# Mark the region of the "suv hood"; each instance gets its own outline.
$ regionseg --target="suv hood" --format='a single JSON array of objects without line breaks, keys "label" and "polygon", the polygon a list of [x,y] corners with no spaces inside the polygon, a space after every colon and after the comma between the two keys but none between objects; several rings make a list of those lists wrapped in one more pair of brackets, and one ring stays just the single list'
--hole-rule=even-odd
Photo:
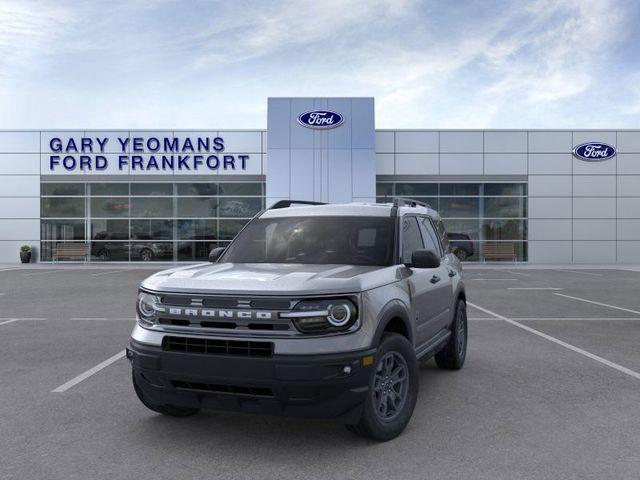
[{"label": "suv hood", "polygon": [[398,267],[298,264],[250,264],[228,263],[214,264],[208,263],[199,265],[178,268],[159,272],[143,281],[141,286],[149,290],[170,292],[251,295],[304,295],[360,292],[394,282],[398,279]]}]

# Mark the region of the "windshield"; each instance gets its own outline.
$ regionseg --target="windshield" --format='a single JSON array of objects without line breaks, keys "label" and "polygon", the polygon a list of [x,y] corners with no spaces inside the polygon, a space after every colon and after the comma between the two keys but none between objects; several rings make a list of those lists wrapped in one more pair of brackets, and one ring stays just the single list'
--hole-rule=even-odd
[{"label": "windshield", "polygon": [[317,217],[289,217],[252,220],[227,249],[219,261],[237,263],[282,263],[372,265],[379,266],[390,265],[392,260],[392,219],[388,217]]}]

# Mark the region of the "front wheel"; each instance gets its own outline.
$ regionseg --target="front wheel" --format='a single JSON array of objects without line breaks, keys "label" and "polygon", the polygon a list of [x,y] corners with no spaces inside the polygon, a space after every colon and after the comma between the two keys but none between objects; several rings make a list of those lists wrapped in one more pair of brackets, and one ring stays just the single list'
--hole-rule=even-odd
[{"label": "front wheel", "polygon": [[198,413],[200,409],[196,408],[183,407],[172,405],[160,405],[150,402],[148,398],[146,398],[136,379],[135,373],[132,372],[132,378],[134,389],[139,399],[148,409],[161,414],[174,417],[186,417],[194,415]]},{"label": "front wheel", "polygon": [[398,436],[406,427],[411,417],[417,400],[418,388],[418,368],[413,346],[406,338],[398,334],[386,334],[382,340],[375,359],[375,369],[372,374],[368,393],[364,406],[362,416],[357,424],[348,426],[350,430],[360,435],[380,441],[390,440]]},{"label": "front wheel", "polygon": [[457,303],[455,317],[451,327],[451,336],[443,349],[435,355],[435,359],[436,363],[439,368],[456,370],[462,368],[465,362],[467,346],[467,321],[466,304],[464,300],[460,299]]}]

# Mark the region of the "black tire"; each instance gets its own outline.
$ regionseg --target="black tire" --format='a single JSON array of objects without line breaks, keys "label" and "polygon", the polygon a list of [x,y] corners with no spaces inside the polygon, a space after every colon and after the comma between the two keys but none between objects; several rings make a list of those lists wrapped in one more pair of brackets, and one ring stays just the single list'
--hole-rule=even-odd
[{"label": "black tire", "polygon": [[465,261],[468,256],[467,252],[463,249],[459,248],[457,248],[454,253],[459,260],[461,261]]},{"label": "black tire", "polygon": [[461,299],[457,301],[455,317],[451,327],[452,334],[449,340],[443,349],[438,352],[435,356],[435,360],[438,367],[444,369],[458,370],[463,367],[466,357],[467,342],[468,332],[467,323],[466,302]]},{"label": "black tire", "polygon": [[146,262],[153,261],[154,257],[153,251],[151,249],[145,248],[141,250],[140,257],[143,262]]},{"label": "black tire", "polygon": [[110,251],[106,249],[102,249],[97,255],[98,259],[102,261],[106,261],[110,260],[111,254],[110,256]]},{"label": "black tire", "polygon": [[174,417],[188,417],[196,414],[201,410],[198,408],[181,407],[172,405],[159,405],[151,403],[145,396],[138,384],[134,373],[132,371],[132,378],[134,389],[139,399],[148,409],[161,414]]},{"label": "black tire", "polygon": [[[404,430],[411,418],[417,399],[419,385],[418,366],[413,346],[405,337],[394,333],[384,334],[377,351],[368,394],[364,404],[361,418],[357,424],[347,426],[347,429],[362,436],[379,441],[388,441],[398,436]],[[390,380],[390,376],[385,376],[385,363],[390,357],[395,363],[390,364],[398,373],[399,377],[396,383]],[[402,370],[407,376],[401,375]]]}]

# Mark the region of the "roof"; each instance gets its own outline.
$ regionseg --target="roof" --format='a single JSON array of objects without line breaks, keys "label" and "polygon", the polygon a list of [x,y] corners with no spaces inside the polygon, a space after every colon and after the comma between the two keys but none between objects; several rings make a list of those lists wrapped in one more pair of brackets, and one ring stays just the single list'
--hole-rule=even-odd
[{"label": "roof", "polygon": [[[391,215],[391,211],[393,207],[393,203],[376,203],[354,202],[355,203],[337,204],[303,205],[294,205],[286,208],[268,209],[259,218],[301,217],[312,216],[357,216],[380,217],[387,217]],[[402,215],[409,213],[419,213],[426,214],[433,217],[439,217],[435,210],[421,206],[412,207],[406,206],[399,206],[399,213]]]}]

